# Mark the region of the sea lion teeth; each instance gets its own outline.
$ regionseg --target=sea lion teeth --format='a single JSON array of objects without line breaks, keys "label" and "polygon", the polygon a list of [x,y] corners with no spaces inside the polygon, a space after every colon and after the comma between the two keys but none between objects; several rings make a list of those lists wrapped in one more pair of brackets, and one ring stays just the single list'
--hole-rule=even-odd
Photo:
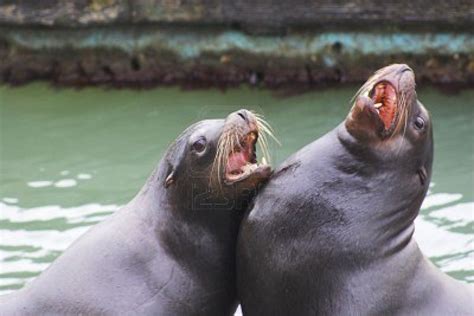
[{"label": "sea lion teeth", "polygon": [[254,171],[258,168],[258,165],[257,164],[247,163],[247,164],[243,166],[241,170],[242,170],[242,173],[250,173]]},{"label": "sea lion teeth", "polygon": [[379,108],[383,106],[383,103],[377,103],[373,105],[375,106],[374,107],[378,109]]}]

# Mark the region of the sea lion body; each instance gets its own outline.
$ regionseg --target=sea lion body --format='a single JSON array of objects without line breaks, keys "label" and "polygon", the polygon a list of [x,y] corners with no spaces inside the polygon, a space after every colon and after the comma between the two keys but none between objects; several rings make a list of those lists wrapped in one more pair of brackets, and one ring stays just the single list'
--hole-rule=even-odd
[{"label": "sea lion body", "polygon": [[269,166],[260,166],[252,173],[248,172],[245,179],[237,179],[227,186],[213,187],[214,177],[221,177],[212,170],[220,137],[225,130],[238,130],[243,133],[252,130],[250,122],[253,118],[250,112],[244,110],[230,114],[226,120],[205,120],[191,126],[171,145],[166,154],[136,197],[110,217],[90,230],[69,248],[36,279],[19,291],[0,298],[0,315],[82,314],[87,315],[105,314],[110,315],[130,314],[149,315],[232,315],[237,307],[235,288],[235,246],[238,227],[245,207],[254,193],[258,184],[270,175]]},{"label": "sea lion body", "polygon": [[[46,270],[26,288],[0,299],[0,315],[80,314],[93,315],[102,314],[117,315],[125,313],[144,315],[231,315],[236,306],[231,269],[233,265],[232,258],[232,239],[238,223],[238,218],[219,223],[228,229],[228,235],[214,239],[208,230],[197,225],[188,225],[185,235],[175,237],[181,240],[162,241],[161,236],[170,236],[174,230],[184,229],[175,225],[173,218],[156,218],[162,224],[161,231],[157,231],[155,226],[146,215],[147,210],[143,208],[142,200],[138,198],[105,221],[97,225],[75,243]],[[169,248],[172,242],[180,243],[182,247],[181,253],[170,253]],[[206,264],[201,263],[204,253],[210,262]],[[198,266],[195,271],[191,268],[193,264]]]},{"label": "sea lion body", "polygon": [[[358,98],[348,118],[335,129],[291,156],[276,170],[270,180],[254,201],[254,205],[242,222],[237,247],[237,261],[238,291],[244,315],[473,315],[473,288],[443,274],[422,254],[413,238],[414,221],[428,188],[433,156],[432,131],[428,113],[415,97],[413,72],[405,65],[394,65],[381,70],[361,91],[367,93],[382,83],[380,95],[384,96],[383,105],[379,108],[377,91]],[[394,104],[387,100],[392,97],[399,102],[397,118],[402,126],[394,123]]]}]

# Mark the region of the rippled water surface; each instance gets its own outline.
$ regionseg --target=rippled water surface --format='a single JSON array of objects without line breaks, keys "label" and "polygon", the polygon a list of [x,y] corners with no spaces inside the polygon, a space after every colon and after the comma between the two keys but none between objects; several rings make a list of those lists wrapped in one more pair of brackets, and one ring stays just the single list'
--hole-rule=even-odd
[{"label": "rippled water surface", "polygon": [[[203,118],[223,117],[231,111],[243,107],[256,110],[264,114],[275,128],[283,146],[273,148],[274,160],[280,162],[293,152],[331,129],[344,118],[349,108],[348,103],[357,86],[331,89],[283,98],[273,97],[271,92],[244,88],[222,92],[213,90],[197,91],[182,91],[176,88],[166,88],[143,91],[88,89],[78,90],[66,89],[54,90],[43,84],[35,84],[20,88],[0,87],[0,294],[19,288],[42,271],[69,245],[92,225],[98,223],[132,198],[140,188],[170,142],[188,125]],[[435,166],[430,192],[424,203],[421,214],[417,220],[416,237],[421,247],[434,263],[453,277],[469,282],[474,282],[474,90],[469,90],[453,95],[442,94],[431,88],[419,89],[420,98],[432,113],[435,126]]]}]

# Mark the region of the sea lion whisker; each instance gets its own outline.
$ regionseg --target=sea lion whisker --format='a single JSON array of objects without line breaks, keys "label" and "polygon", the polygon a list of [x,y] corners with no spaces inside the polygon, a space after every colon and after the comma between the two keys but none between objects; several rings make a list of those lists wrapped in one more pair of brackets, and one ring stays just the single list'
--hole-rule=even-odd
[{"label": "sea lion whisker", "polygon": [[264,115],[257,112],[258,111],[251,110],[250,111],[257,119],[261,118],[262,120],[264,117]]},{"label": "sea lion whisker", "polygon": [[235,143],[232,149],[234,153],[235,150],[235,147],[238,146],[240,147],[241,146],[240,142],[241,142],[238,135],[236,133],[232,136],[234,136],[234,139]]},{"label": "sea lion whisker", "polygon": [[257,141],[262,151],[262,154],[265,159],[270,163],[271,161],[271,157],[269,152],[268,143],[267,139],[265,133],[261,134],[261,137],[259,137],[258,141]]},{"label": "sea lion whisker", "polygon": [[269,130],[273,131],[273,129],[269,123],[262,117],[256,117],[257,123],[259,123],[266,126]]},{"label": "sea lion whisker", "polygon": [[265,132],[267,134],[271,136],[271,137],[275,137],[274,136],[272,129],[267,126],[264,124],[261,123],[263,122],[258,122],[257,127],[258,125],[258,128]]},{"label": "sea lion whisker", "polygon": [[402,137],[401,139],[401,143],[399,144],[399,148],[398,148],[396,156],[397,155],[398,157],[403,147],[403,144],[405,140],[406,130],[407,132],[407,127],[408,115],[404,115],[404,119],[405,123],[403,129]]},{"label": "sea lion whisker", "polygon": [[281,143],[274,134],[274,130],[273,129],[270,125],[269,123],[262,119],[258,119],[257,117],[257,128],[263,132],[262,134],[268,134],[277,144],[281,146]]},{"label": "sea lion whisker", "polygon": [[269,123],[262,118],[257,118],[257,127],[260,132],[260,136],[258,140],[259,147],[261,148],[263,156],[270,164],[271,162],[271,157],[269,149],[269,144],[267,136],[271,138],[279,145],[281,146],[281,144],[274,134],[273,129]]},{"label": "sea lion whisker", "polygon": [[269,131],[273,133],[274,131],[272,127],[267,121],[260,117],[258,117],[256,118],[257,122],[257,126],[262,126],[266,127]]},{"label": "sea lion whisker", "polygon": [[[224,132],[219,139],[216,152],[216,155],[214,159],[212,172],[217,176],[219,187],[221,187],[221,176],[223,168],[223,164],[225,167],[225,162],[226,158],[230,153],[229,145],[230,145],[232,137],[231,139],[232,134],[228,131],[224,131]],[[216,172],[217,171],[216,175],[214,172]]]},{"label": "sea lion whisker", "polygon": [[266,134],[270,136],[269,137],[273,139],[279,146],[281,146],[281,142],[278,139],[273,133],[265,128],[263,129]]},{"label": "sea lion whisker", "polygon": [[366,94],[367,97],[370,92],[370,91],[377,82],[380,77],[380,76],[379,72],[377,72],[372,76],[371,76],[368,80],[355,94],[352,98],[350,102],[352,104],[354,104],[357,97],[361,96]]},{"label": "sea lion whisker", "polygon": [[[401,108],[397,124],[395,130],[393,134],[395,134],[399,132],[403,125],[404,130],[406,130],[407,121],[408,113],[408,107],[407,102],[409,98],[406,95],[403,91],[402,91],[400,95],[399,108]],[[406,135],[401,135],[404,136]]]},{"label": "sea lion whisker", "polygon": [[404,113],[405,110],[403,105],[404,103],[404,94],[400,92],[397,98],[397,111],[396,118],[397,122],[395,122],[395,125],[391,134],[389,137],[389,139],[393,138],[398,132],[399,131],[401,126],[401,122],[403,121]]},{"label": "sea lion whisker", "polygon": [[262,155],[265,160],[264,162],[262,159],[262,162],[271,163],[270,154],[269,154],[267,146],[265,142],[263,141],[259,141],[259,146],[262,151]]},{"label": "sea lion whisker", "polygon": [[[222,135],[218,142],[216,150],[216,155],[215,155],[211,170],[211,174],[213,175],[217,175],[218,182],[220,183],[220,158],[222,150],[221,146],[222,147],[221,143]],[[211,175],[210,180],[211,178],[210,184],[210,186],[213,178]]]}]

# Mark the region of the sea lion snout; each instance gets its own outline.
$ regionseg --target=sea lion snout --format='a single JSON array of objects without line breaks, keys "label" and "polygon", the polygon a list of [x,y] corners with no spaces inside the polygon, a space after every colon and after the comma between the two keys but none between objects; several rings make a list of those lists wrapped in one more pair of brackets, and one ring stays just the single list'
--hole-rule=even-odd
[{"label": "sea lion snout", "polygon": [[230,114],[226,120],[226,125],[231,128],[236,128],[247,129],[249,133],[253,131],[258,133],[258,123],[256,115],[250,111],[245,109],[241,109]]},{"label": "sea lion snout", "polygon": [[383,70],[388,71],[400,74],[407,71],[409,72],[413,72],[413,70],[406,64],[393,64],[380,69]]},{"label": "sea lion snout", "polygon": [[[243,181],[247,184],[260,182],[268,178],[271,173],[271,168],[268,163],[269,157],[267,137],[274,137],[271,127],[268,124],[261,116],[245,109],[241,109],[228,115],[225,121],[223,131],[219,139],[215,161],[214,165],[220,177],[224,179],[223,183],[227,185],[232,185]],[[257,162],[257,145],[258,143],[263,155],[261,160]]]},{"label": "sea lion snout", "polygon": [[252,119],[253,114],[249,111],[245,109],[243,109],[236,112],[236,114],[242,118],[242,119],[248,123],[250,123],[249,115]]}]

